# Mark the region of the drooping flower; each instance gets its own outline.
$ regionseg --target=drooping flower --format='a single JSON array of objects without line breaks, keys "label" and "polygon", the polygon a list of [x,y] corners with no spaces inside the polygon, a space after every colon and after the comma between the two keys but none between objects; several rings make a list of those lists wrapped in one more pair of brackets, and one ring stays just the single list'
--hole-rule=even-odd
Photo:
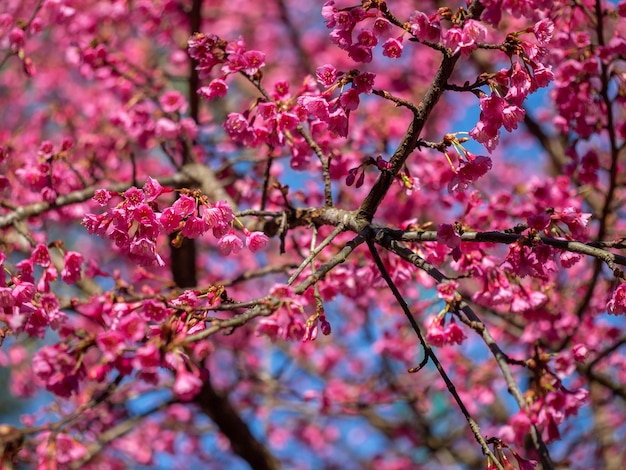
[{"label": "drooping flower", "polygon": [[191,401],[200,391],[202,386],[202,382],[200,378],[194,374],[190,372],[184,367],[180,367],[177,372],[173,387],[173,391],[177,398],[183,401]]},{"label": "drooping flower", "polygon": [[223,255],[236,254],[240,252],[243,246],[242,240],[231,230],[231,231],[220,238],[218,242],[218,246],[220,247],[220,250]]},{"label": "drooping flower", "polygon": [[198,94],[204,99],[209,101],[215,98],[222,97],[226,96],[228,90],[228,86],[224,80],[220,79],[215,79],[207,86],[205,86],[198,89]]},{"label": "drooping flower", "polygon": [[626,284],[622,283],[615,290],[612,295],[612,296],[607,305],[608,313],[615,315],[621,315],[626,314]]},{"label": "drooping flower", "polygon": [[262,232],[251,232],[245,231],[246,239],[246,245],[248,249],[253,252],[258,251],[262,249],[267,245],[268,241],[268,237]]},{"label": "drooping flower", "polygon": [[390,38],[383,43],[383,55],[387,57],[395,59],[401,57],[403,50],[403,45],[400,39]]},{"label": "drooping flower", "polygon": [[79,253],[71,251],[67,251],[64,257],[64,267],[61,273],[62,280],[68,284],[72,284],[80,280],[81,276],[81,267],[84,260],[84,256]]}]

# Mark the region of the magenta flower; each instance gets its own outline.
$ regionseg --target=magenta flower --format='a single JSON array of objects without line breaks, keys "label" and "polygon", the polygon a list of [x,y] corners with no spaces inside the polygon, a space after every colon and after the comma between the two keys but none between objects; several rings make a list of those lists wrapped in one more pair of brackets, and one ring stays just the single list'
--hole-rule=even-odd
[{"label": "magenta flower", "polygon": [[126,207],[129,209],[136,209],[139,205],[143,204],[145,200],[145,193],[134,186],[125,191],[124,196],[126,199]]},{"label": "magenta flower", "polygon": [[268,237],[264,233],[260,232],[250,232],[245,232],[246,238],[246,246],[250,251],[255,252],[265,248],[268,242]]},{"label": "magenta flower", "polygon": [[491,152],[496,148],[499,138],[499,132],[498,127],[493,126],[490,122],[489,124],[481,120],[476,123],[476,125],[469,133],[470,136],[478,142],[484,145],[487,150]]},{"label": "magenta flower", "polygon": [[169,311],[162,302],[153,299],[149,299],[144,301],[143,308],[141,311],[142,315],[145,319],[149,321],[153,321],[158,323],[162,322],[166,318],[169,313]]},{"label": "magenta flower", "polygon": [[298,97],[298,104],[304,108],[310,115],[326,122],[329,118],[329,104],[327,100],[319,96],[305,96]]},{"label": "magenta flower", "polygon": [[353,80],[353,85],[357,92],[361,93],[370,94],[372,91],[376,75],[372,73],[368,72],[364,72],[358,74]]},{"label": "magenta flower", "polygon": [[195,216],[190,216],[185,222],[182,229],[181,234],[185,237],[193,239],[199,237],[206,232],[210,228],[207,222],[204,218],[200,218]]},{"label": "magenta flower", "polygon": [[357,90],[354,88],[350,88],[341,95],[339,100],[341,104],[346,111],[352,111],[357,109],[360,101]]},{"label": "magenta flower", "polygon": [[142,189],[146,197],[146,202],[150,202],[154,201],[164,192],[164,188],[162,186],[158,181],[153,178],[149,176],[146,181]]},{"label": "magenta flower", "polygon": [[15,284],[12,291],[12,295],[16,303],[21,304],[32,301],[34,298],[37,290],[34,284],[30,282],[16,279],[14,281]]},{"label": "magenta flower", "polygon": [[463,33],[462,40],[461,44],[462,48],[469,48],[474,49],[476,46],[476,42],[484,41],[487,35],[487,31],[484,25],[478,21],[469,19],[464,22],[463,27]]},{"label": "magenta flower", "polygon": [[109,362],[113,361],[123,352],[125,345],[125,337],[120,331],[104,331],[97,336],[95,340],[99,350],[102,354],[104,359]]},{"label": "magenta flower", "polygon": [[437,285],[437,293],[438,297],[446,302],[450,303],[455,301],[456,295],[456,290],[458,287],[458,283],[454,281],[447,281],[449,282],[444,282]]},{"label": "magenta flower", "polygon": [[36,452],[38,458],[39,468],[44,468],[51,465],[57,466],[51,463],[51,450],[54,449],[54,458],[58,464],[67,467],[72,462],[82,459],[87,453],[87,448],[69,435],[62,433],[51,433],[47,431],[38,436],[40,443],[37,445]]},{"label": "magenta flower", "polygon": [[0,287],[0,308],[12,307],[15,303],[15,299],[12,295],[12,289],[7,287]]},{"label": "magenta flower", "polygon": [[162,258],[158,255],[154,241],[144,237],[140,237],[134,239],[131,243],[129,249],[130,254],[135,256],[143,265],[153,265],[164,266],[165,264]]},{"label": "magenta flower", "polygon": [[177,398],[183,401],[191,401],[200,391],[202,386],[202,382],[199,377],[188,371],[184,366],[178,369],[173,387],[173,391]]},{"label": "magenta flower", "polygon": [[518,123],[523,122],[525,115],[525,110],[517,106],[513,105],[510,105],[505,107],[502,111],[502,123],[506,130],[510,132],[518,127]]},{"label": "magenta flower", "polygon": [[376,36],[383,36],[383,37],[387,36],[392,33],[393,28],[392,24],[385,18],[379,17],[374,22],[373,28],[372,30]]},{"label": "magenta flower", "polygon": [[370,49],[374,47],[378,44],[378,40],[375,34],[368,30],[363,30],[358,34],[357,39],[358,44],[366,47]]},{"label": "magenta flower", "polygon": [[181,93],[174,90],[165,92],[162,96],[159,97],[159,102],[164,111],[167,113],[179,112],[184,113],[187,108],[187,103],[185,99]]},{"label": "magenta flower", "polygon": [[99,189],[94,192],[94,194],[93,199],[101,206],[106,206],[107,203],[111,200],[112,196],[111,192],[109,190],[103,189]]},{"label": "magenta flower", "polygon": [[316,76],[318,81],[325,86],[329,87],[333,85],[337,79],[337,71],[335,67],[329,64],[324,64],[326,65],[321,66],[316,69]]},{"label": "magenta flower", "polygon": [[228,86],[224,80],[220,79],[215,79],[207,86],[202,87],[198,89],[198,93],[200,96],[208,101],[218,97],[222,97],[226,96],[228,90]]},{"label": "magenta flower", "polygon": [[31,255],[31,260],[32,258],[33,263],[45,267],[50,264],[50,257],[47,245],[42,244],[38,244],[33,251]]},{"label": "magenta flower", "polygon": [[348,133],[348,118],[345,112],[342,108],[338,109],[329,115],[329,130],[334,133],[341,137],[347,137]]},{"label": "magenta flower", "polygon": [[236,142],[243,143],[248,137],[252,132],[248,122],[244,116],[238,113],[230,113],[227,118],[223,125],[224,129],[232,139]]},{"label": "magenta flower", "polygon": [[260,102],[257,107],[258,111],[258,115],[265,119],[270,119],[276,116],[276,104],[272,102]]},{"label": "magenta flower", "polygon": [[536,37],[537,41],[540,46],[544,46],[548,44],[552,38],[554,31],[554,23],[550,19],[544,18],[534,25],[533,31]]},{"label": "magenta flower", "polygon": [[197,205],[195,199],[189,196],[183,194],[177,199],[171,207],[178,216],[182,218],[185,218],[196,212]]},{"label": "magenta flower", "polygon": [[160,353],[158,348],[154,342],[149,342],[137,348],[135,355],[133,359],[133,363],[134,367],[138,369],[149,368],[155,368],[159,366],[161,362]]},{"label": "magenta flower", "polygon": [[445,47],[451,50],[451,52],[453,55],[460,51],[460,45],[463,40],[463,30],[458,27],[454,27],[447,30],[442,36]]},{"label": "magenta flower", "polygon": [[25,32],[22,28],[16,27],[10,31],[8,37],[10,46],[13,51],[17,51],[23,48],[25,44],[25,36],[26,38]]},{"label": "magenta flower", "polygon": [[79,253],[71,251],[67,251],[64,257],[64,267],[61,273],[61,279],[68,284],[72,284],[80,280],[81,276],[81,267],[84,260],[83,256]]},{"label": "magenta flower", "polygon": [[372,51],[371,47],[368,47],[360,44],[356,44],[349,47],[348,50],[349,57],[356,62],[366,63],[370,63],[372,60]]},{"label": "magenta flower", "polygon": [[401,57],[403,49],[403,45],[400,39],[390,38],[383,43],[383,55],[387,57],[395,59]]},{"label": "magenta flower", "polygon": [[298,117],[292,113],[283,112],[278,115],[278,119],[277,123],[279,131],[291,130],[295,130],[299,123]]},{"label": "magenta flower", "polygon": [[607,304],[607,308],[609,313],[615,315],[621,315],[626,314],[626,284],[622,283],[614,290],[611,298]]},{"label": "magenta flower", "polygon": [[454,249],[460,247],[461,239],[459,233],[455,229],[453,225],[449,224],[441,224],[437,232],[437,238],[440,243],[444,243],[449,247]]},{"label": "magenta flower", "polygon": [[231,231],[223,236],[219,239],[218,244],[223,255],[236,254],[240,252],[243,246],[243,243],[241,239],[235,235],[234,231]]},{"label": "magenta flower", "polygon": [[255,50],[244,52],[243,56],[243,60],[245,65],[245,72],[251,75],[256,74],[265,64],[265,53]]},{"label": "magenta flower", "polygon": [[485,174],[491,169],[492,165],[491,159],[485,156],[478,156],[473,160],[466,163],[462,163],[459,167],[456,174],[450,182],[447,188],[451,191],[464,191],[472,183]]},{"label": "magenta flower", "polygon": [[178,136],[180,128],[179,124],[167,118],[163,117],[157,120],[155,124],[155,134],[159,137],[163,139],[174,139]]},{"label": "magenta flower", "polygon": [[436,317],[432,317],[426,320],[427,332],[426,338],[433,346],[441,347],[445,345],[457,344],[461,345],[467,337],[453,318],[445,328],[443,326],[443,319]]},{"label": "magenta flower", "polygon": [[418,40],[423,41],[438,42],[441,37],[441,27],[439,23],[431,20],[424,12],[414,11],[409,18],[410,27],[410,31]]}]

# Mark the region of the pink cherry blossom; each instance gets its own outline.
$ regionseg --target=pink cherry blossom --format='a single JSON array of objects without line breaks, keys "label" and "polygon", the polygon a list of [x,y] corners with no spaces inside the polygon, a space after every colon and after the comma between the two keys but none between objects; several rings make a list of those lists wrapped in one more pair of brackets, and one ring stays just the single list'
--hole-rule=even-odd
[{"label": "pink cherry blossom", "polygon": [[614,291],[607,305],[609,313],[616,315],[626,314],[626,284],[620,284]]},{"label": "pink cherry blossom", "polygon": [[228,255],[232,253],[236,254],[242,249],[243,243],[241,239],[232,231],[224,235],[219,239],[218,244],[223,255]]},{"label": "pink cherry blossom", "polygon": [[50,449],[54,449],[54,454],[57,462],[62,465],[66,465],[74,461],[78,461],[87,454],[87,449],[84,445],[77,441],[69,435],[62,433],[57,433],[53,434],[49,432],[44,432],[39,437],[40,442],[36,451],[41,465],[45,465],[50,464]]},{"label": "pink cherry blossom", "polygon": [[246,245],[250,250],[250,251],[254,252],[264,249],[268,242],[268,237],[264,233],[260,232],[247,232],[246,235]]},{"label": "pink cherry blossom", "polygon": [[177,372],[175,381],[173,387],[174,394],[182,401],[190,401],[199,393],[202,385],[202,382],[199,377],[192,373],[187,371],[183,366]]},{"label": "pink cherry blossom", "polygon": [[401,57],[403,48],[402,42],[398,39],[390,38],[383,44],[383,55],[395,59]]},{"label": "pink cherry blossom", "polygon": [[174,90],[165,92],[159,99],[159,102],[166,113],[179,112],[184,113],[187,108],[187,104],[182,94]]},{"label": "pink cherry blossom", "polygon": [[82,265],[84,261],[84,257],[80,253],[69,251],[64,255],[64,267],[61,273],[61,277],[65,283],[72,284],[78,281],[81,277],[81,273]]},{"label": "pink cherry blossom", "polygon": [[227,95],[228,87],[225,81],[221,79],[215,79],[207,86],[205,86],[198,89],[198,94],[205,99],[210,100],[214,98],[223,97]]}]

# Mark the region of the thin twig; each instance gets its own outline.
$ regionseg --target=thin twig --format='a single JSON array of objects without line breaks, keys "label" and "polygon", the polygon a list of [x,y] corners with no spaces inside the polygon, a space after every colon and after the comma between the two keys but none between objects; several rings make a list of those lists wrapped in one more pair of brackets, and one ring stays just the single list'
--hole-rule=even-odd
[{"label": "thin twig", "polygon": [[81,459],[72,463],[69,468],[74,469],[78,469],[82,468],[101,452],[102,449],[110,442],[136,429],[139,423],[149,416],[155,413],[163,410],[177,401],[171,400],[162,403],[139,414],[128,419],[105,431],[98,436],[98,442],[92,444],[87,447],[87,454]]},{"label": "thin twig", "polygon": [[324,184],[324,191],[325,207],[333,207],[330,171],[330,156],[325,156],[321,148],[306,129],[302,125],[298,125],[297,130],[314,152],[318,158],[322,166],[322,172]]},{"label": "thin twig", "polygon": [[478,424],[472,417],[457,392],[455,387],[423,334],[413,315],[401,294],[395,285],[383,263],[372,239],[367,237],[367,243],[375,263],[382,276],[386,282],[410,323],[418,337],[425,353],[425,359],[421,362],[424,366],[428,359],[432,361],[458,406],[466,419],[473,434],[483,450],[483,453],[488,456],[499,470],[505,470],[502,465],[492,452],[480,431]]},{"label": "thin twig", "polygon": [[327,246],[331,243],[333,239],[341,233],[345,228],[343,224],[339,224],[320,244],[320,245],[313,249],[310,253],[291,276],[287,282],[287,285],[291,285],[296,280],[299,275],[314,258]]},{"label": "thin twig", "polygon": [[[493,355],[503,375],[509,392],[515,399],[519,407],[523,410],[527,408],[525,399],[517,383],[509,365],[511,361],[497,344],[486,326],[466,301],[459,303],[459,309],[466,315],[474,330],[481,336]],[[387,237],[383,232],[379,232],[376,237],[376,242],[423,270],[439,283],[443,282],[447,277],[431,264],[398,242]],[[546,470],[554,468],[549,452],[537,428],[533,425],[530,429],[530,434],[535,448],[539,454],[543,466]]]}]

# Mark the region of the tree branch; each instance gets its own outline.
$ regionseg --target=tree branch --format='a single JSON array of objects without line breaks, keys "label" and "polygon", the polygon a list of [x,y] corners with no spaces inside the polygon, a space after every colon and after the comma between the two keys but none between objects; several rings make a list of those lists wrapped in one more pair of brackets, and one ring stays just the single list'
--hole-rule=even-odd
[{"label": "tree branch", "polygon": [[500,470],[505,470],[502,465],[492,452],[481,433],[477,422],[471,416],[457,392],[454,385],[443,368],[440,362],[422,332],[407,304],[388,273],[381,259],[371,238],[368,237],[366,241],[376,265],[410,323],[413,329],[417,335],[425,353],[426,358],[431,360],[444,381],[447,387],[460,409],[468,423],[471,430],[477,441],[481,446],[484,454],[490,457],[496,467]]},{"label": "tree branch", "polygon": [[268,450],[251,432],[248,426],[242,419],[225,394],[220,393],[214,389],[209,376],[204,381],[201,392],[196,396],[195,400],[203,412],[207,414],[229,440],[233,451],[243,459],[255,470],[273,470],[281,468],[279,463]]},{"label": "tree branch", "polygon": [[[509,393],[513,396],[521,409],[526,409],[526,403],[510,368],[507,357],[497,344],[489,332],[486,326],[464,300],[458,307],[474,325],[473,329],[481,336],[493,355],[506,381]],[[439,283],[445,280],[446,276],[429,263],[401,244],[396,240],[392,240],[385,236],[384,232],[379,232],[375,237],[376,242],[423,270]],[[549,452],[534,424],[529,431],[535,448],[539,454],[543,466],[546,470],[554,468]]]}]

